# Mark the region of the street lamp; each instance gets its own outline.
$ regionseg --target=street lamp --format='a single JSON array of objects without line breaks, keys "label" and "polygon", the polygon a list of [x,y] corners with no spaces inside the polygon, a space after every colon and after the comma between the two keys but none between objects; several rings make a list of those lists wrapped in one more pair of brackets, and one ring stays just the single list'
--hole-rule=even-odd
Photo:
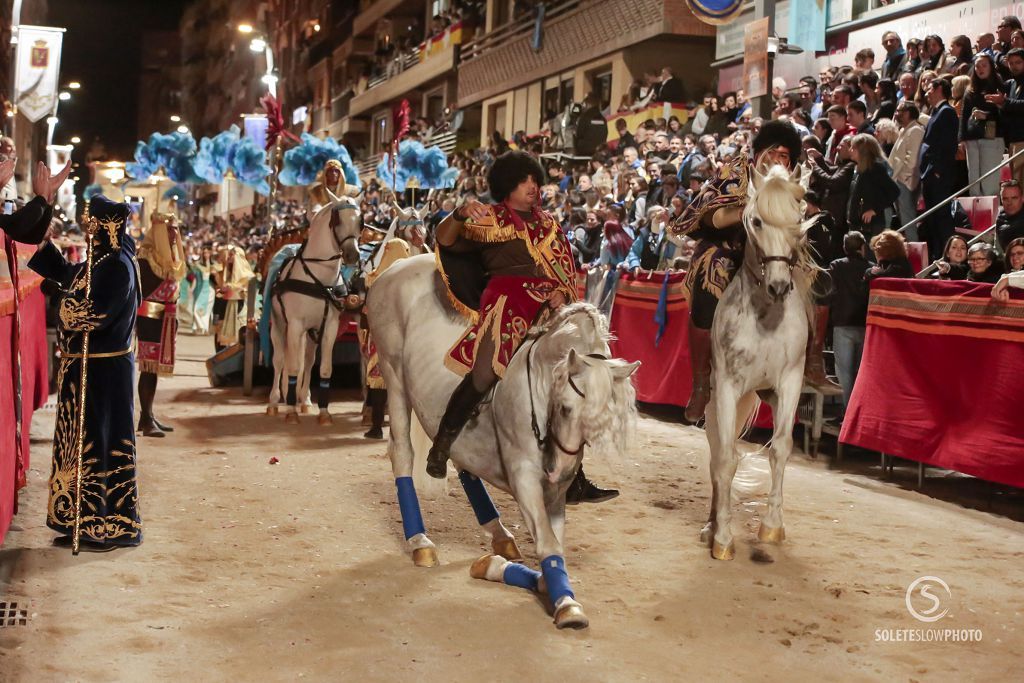
[{"label": "street lamp", "polygon": [[72,97],[70,92],[66,91],[61,91],[58,96],[59,101],[69,101]]},{"label": "street lamp", "polygon": [[188,126],[187,126],[183,124],[183,125],[178,126],[177,131],[184,134],[189,132],[189,130]]},{"label": "street lamp", "polygon": [[77,81],[73,81],[68,84],[68,88],[74,90],[80,89],[81,87],[81,83]]},{"label": "street lamp", "polygon": [[170,116],[170,121],[174,123],[178,123],[182,120],[180,116],[175,114]]},{"label": "street lamp", "polygon": [[82,139],[78,136],[73,136],[70,140],[71,143],[76,145],[80,143]]},{"label": "street lamp", "polygon": [[271,95],[276,98],[277,94],[277,77],[273,74],[274,70],[274,59],[272,49],[266,35],[255,31],[252,25],[245,23],[238,25],[238,31],[243,34],[253,34],[248,48],[255,53],[263,52],[266,60],[266,71],[264,76],[261,81],[266,84]]}]

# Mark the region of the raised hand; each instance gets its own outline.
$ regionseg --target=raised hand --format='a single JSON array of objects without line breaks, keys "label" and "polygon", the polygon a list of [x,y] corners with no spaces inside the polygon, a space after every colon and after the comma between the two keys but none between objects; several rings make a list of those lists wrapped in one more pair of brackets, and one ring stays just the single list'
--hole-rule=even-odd
[{"label": "raised hand", "polygon": [[50,174],[45,164],[41,160],[38,164],[33,175],[32,188],[35,194],[44,198],[46,202],[52,204],[57,191],[66,180],[70,173],[71,169],[71,163],[70,159],[63,169],[54,175]]}]

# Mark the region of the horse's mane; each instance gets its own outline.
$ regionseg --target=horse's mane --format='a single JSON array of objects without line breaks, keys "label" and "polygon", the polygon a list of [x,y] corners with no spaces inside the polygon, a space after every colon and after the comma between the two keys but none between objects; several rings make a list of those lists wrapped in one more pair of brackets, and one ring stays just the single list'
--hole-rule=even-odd
[{"label": "horse's mane", "polygon": [[[810,317],[812,302],[811,287],[821,269],[814,261],[812,247],[803,237],[804,222],[802,201],[805,193],[803,185],[792,178],[787,170],[780,165],[770,167],[752,201],[748,203],[745,214],[745,224],[749,240],[756,242],[766,242],[773,236],[780,236],[788,249],[796,253],[797,261],[793,274],[794,286],[801,296]],[[759,231],[752,230],[750,219],[756,215],[763,222]]]},{"label": "horse's mane", "polygon": [[[532,326],[527,335],[527,340],[539,337],[562,326],[569,318],[580,315],[589,322],[595,338],[587,341],[598,341],[606,343],[611,340],[606,319],[597,308],[587,302],[578,302],[563,306],[557,310],[555,314],[542,323]],[[574,329],[583,329],[577,323]]]},{"label": "horse's mane", "polygon": [[[562,307],[544,323],[531,328],[527,338],[535,341],[538,347],[537,355],[551,368],[551,392],[558,392],[565,388],[570,379],[568,356],[570,348],[580,354],[596,353],[609,356],[608,343],[611,339],[606,319],[592,303],[578,302]],[[590,379],[580,419],[584,434],[592,453],[614,457],[626,452],[630,445],[636,418],[635,391],[631,381],[615,382],[609,370],[599,371],[593,369],[587,374]],[[625,361],[605,360],[598,363],[622,363]]]}]

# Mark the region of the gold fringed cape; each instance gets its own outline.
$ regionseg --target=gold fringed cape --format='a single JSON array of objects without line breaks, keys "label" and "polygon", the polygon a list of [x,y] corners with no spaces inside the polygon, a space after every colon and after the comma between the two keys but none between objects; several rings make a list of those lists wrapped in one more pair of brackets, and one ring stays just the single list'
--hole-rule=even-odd
[{"label": "gold fringed cape", "polygon": [[[445,359],[446,366],[458,374],[465,374],[474,364],[482,332],[493,335],[495,350],[491,368],[501,378],[509,361],[550,296],[559,290],[567,302],[576,301],[575,265],[570,246],[557,221],[547,213],[535,209],[531,218],[524,219],[503,204],[490,205],[486,216],[478,221],[468,221],[463,225],[460,241],[465,249],[455,250],[438,245],[437,266],[451,305],[470,322],[466,334],[451,348]],[[540,277],[522,277],[510,275],[491,276],[484,267],[479,250],[505,244],[517,252],[523,246]]]}]

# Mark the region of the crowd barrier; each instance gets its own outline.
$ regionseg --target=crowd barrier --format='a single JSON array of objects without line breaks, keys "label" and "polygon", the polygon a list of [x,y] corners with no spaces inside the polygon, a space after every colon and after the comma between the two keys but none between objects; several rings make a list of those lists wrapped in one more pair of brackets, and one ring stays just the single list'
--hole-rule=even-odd
[{"label": "crowd barrier", "polygon": [[864,351],[857,381],[840,435],[841,442],[1004,484],[1024,488],[1024,415],[1020,403],[1020,382],[1024,372],[1024,292],[1010,289],[1012,300],[1004,305],[990,299],[991,285],[959,281],[935,281],[911,279],[880,279],[872,284]]},{"label": "crowd barrier", "polygon": [[[0,270],[3,274],[0,278],[0,545],[17,509],[17,490],[28,470],[30,425],[33,412],[45,404],[48,392],[47,341],[44,296],[40,290],[41,278],[24,266],[26,261],[35,249],[19,246],[19,293],[14,291],[2,251],[0,251]],[[15,377],[18,370],[13,353],[14,298],[18,296],[21,327],[20,343],[22,394],[22,461],[18,461],[16,444]]]}]

